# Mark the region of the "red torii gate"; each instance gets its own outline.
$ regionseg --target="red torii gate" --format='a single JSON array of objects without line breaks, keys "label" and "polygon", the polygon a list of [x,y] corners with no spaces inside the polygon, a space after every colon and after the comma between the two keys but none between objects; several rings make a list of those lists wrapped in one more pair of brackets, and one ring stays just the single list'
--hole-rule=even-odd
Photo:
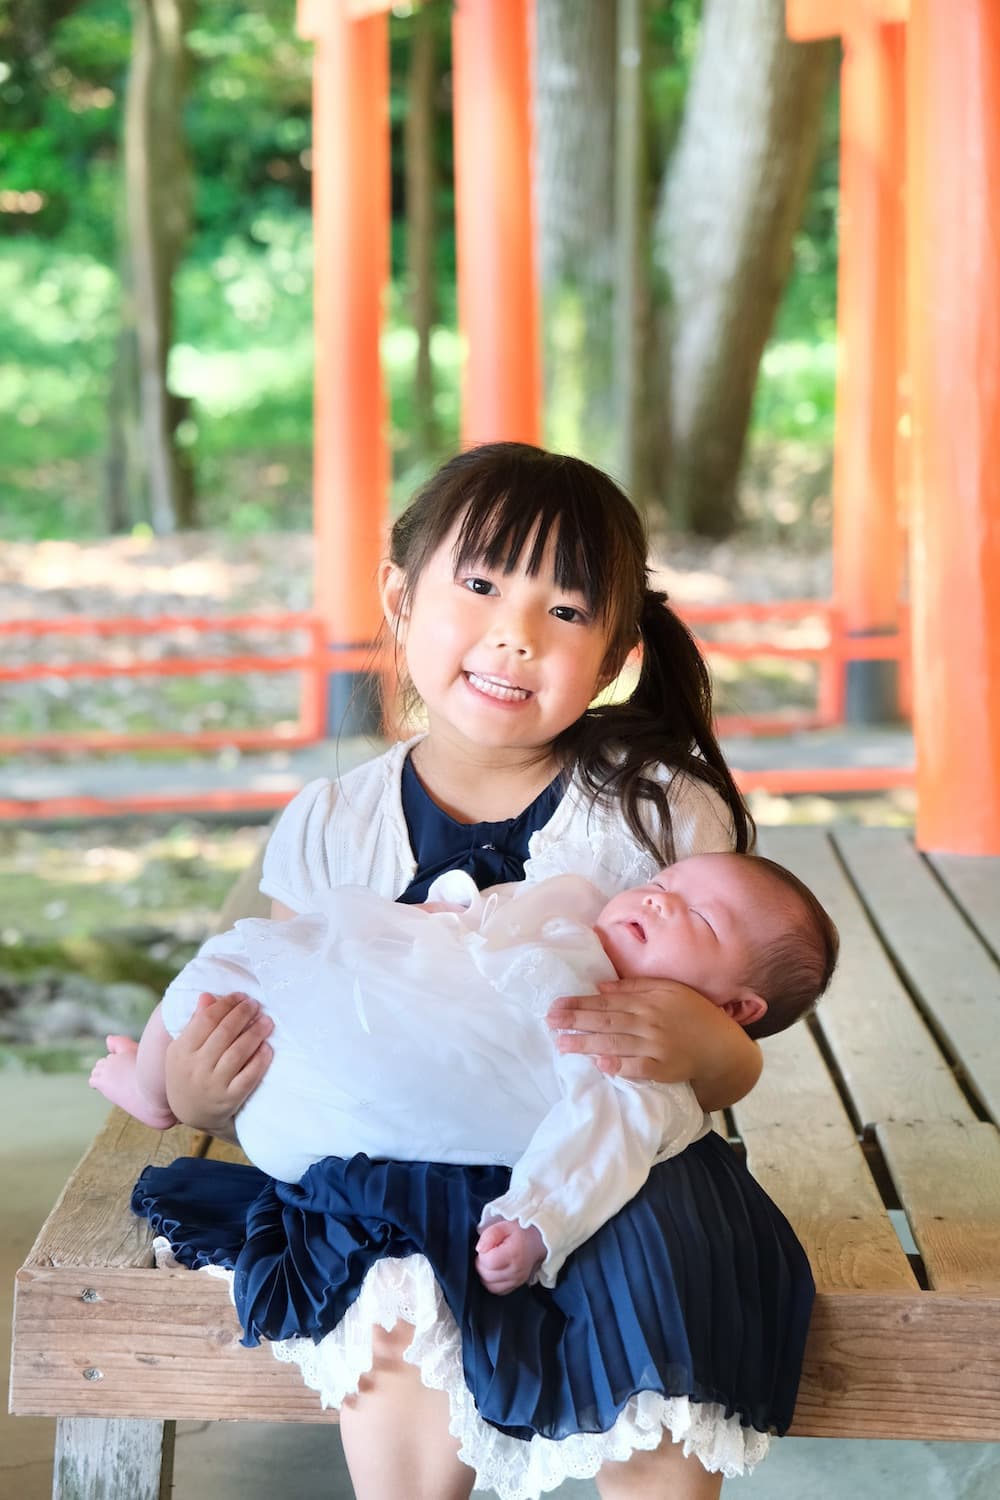
[{"label": "red torii gate", "polygon": [[[299,0],[298,30],[315,43],[313,150],[316,326],[314,516],[316,555],[314,607],[326,622],[331,648],[346,651],[374,640],[379,617],[373,582],[384,545],[388,490],[387,413],[379,361],[379,333],[389,270],[388,0]],[[540,440],[541,370],[532,224],[528,0],[460,0],[453,21],[456,228],[460,326],[468,346],[462,385],[462,438],[467,444],[499,437],[534,442]],[[357,674],[339,673],[330,677],[330,724],[340,725],[358,680]]]},{"label": "red torii gate", "polygon": [[[844,38],[842,239],[835,515],[835,589],[855,636],[881,635],[896,628],[903,572],[900,519],[899,391],[910,371],[909,526],[919,844],[926,849],[1000,855],[1000,588],[1000,445],[1000,273],[993,260],[1000,232],[1000,7],[992,0],[787,0],[789,34],[799,41],[837,34]],[[335,650],[370,641],[378,621],[372,581],[382,549],[388,485],[384,399],[377,352],[383,292],[389,275],[387,0],[300,0],[299,30],[316,43],[314,165],[316,236],[316,604]],[[468,347],[463,386],[463,440],[538,438],[540,401],[538,320],[531,209],[528,0],[458,0],[454,21],[457,236],[460,322]],[[862,698],[872,693],[871,670],[853,674]],[[346,695],[341,686],[331,711],[338,718]]]}]

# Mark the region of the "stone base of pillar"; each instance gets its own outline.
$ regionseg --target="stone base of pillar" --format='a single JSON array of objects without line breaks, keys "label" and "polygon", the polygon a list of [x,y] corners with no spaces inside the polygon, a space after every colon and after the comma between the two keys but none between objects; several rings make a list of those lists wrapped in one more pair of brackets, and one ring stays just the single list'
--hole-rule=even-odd
[{"label": "stone base of pillar", "polygon": [[845,700],[845,720],[848,725],[878,725],[899,722],[898,662],[891,660],[854,660],[846,663]]},{"label": "stone base of pillar", "polygon": [[341,672],[329,675],[328,683],[326,725],[329,738],[370,735],[378,736],[382,729],[382,710],[377,677],[368,672]]}]

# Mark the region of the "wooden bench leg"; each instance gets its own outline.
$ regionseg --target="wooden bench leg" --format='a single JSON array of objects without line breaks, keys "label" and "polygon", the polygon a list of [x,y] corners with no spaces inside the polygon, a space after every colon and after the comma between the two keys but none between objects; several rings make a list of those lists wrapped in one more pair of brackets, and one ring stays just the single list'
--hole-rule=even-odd
[{"label": "wooden bench leg", "polygon": [[170,1421],[87,1418],[61,1418],[57,1419],[52,1500],[168,1500],[172,1486],[175,1423]]}]

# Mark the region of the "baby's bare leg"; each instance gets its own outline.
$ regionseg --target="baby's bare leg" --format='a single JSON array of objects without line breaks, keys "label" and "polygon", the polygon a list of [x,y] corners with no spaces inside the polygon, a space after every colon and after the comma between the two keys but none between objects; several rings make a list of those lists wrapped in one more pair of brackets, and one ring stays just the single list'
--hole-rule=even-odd
[{"label": "baby's bare leg", "polygon": [[159,1004],[149,1019],[138,1044],[125,1036],[109,1035],[106,1039],[108,1055],[97,1062],[90,1076],[90,1085],[143,1123],[155,1129],[166,1129],[178,1122],[168,1103],[164,1085],[166,1051],[171,1039],[162,1020]]},{"label": "baby's bare leg", "polygon": [[658,1448],[648,1452],[637,1451],[627,1462],[607,1462],[598,1473],[596,1483],[601,1500],[718,1500],[722,1486],[722,1474],[708,1472],[694,1456],[684,1457],[682,1445],[673,1442],[667,1432]]},{"label": "baby's bare leg", "polygon": [[405,1496],[409,1500],[468,1500],[475,1472],[457,1458],[458,1442],[448,1433],[449,1409],[446,1393],[424,1386],[417,1367],[404,1362],[402,1355],[413,1335],[410,1325],[399,1322],[389,1334],[377,1327],[373,1332],[373,1368],[361,1381],[358,1395],[343,1402],[340,1415],[341,1435],[356,1500],[377,1500]]}]

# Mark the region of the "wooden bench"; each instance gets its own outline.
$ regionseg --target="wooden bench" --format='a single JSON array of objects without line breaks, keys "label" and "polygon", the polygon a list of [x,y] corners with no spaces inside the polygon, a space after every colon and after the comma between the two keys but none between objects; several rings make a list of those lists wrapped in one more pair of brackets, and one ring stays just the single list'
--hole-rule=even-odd
[{"label": "wooden bench", "polygon": [[[768,1042],[764,1079],[724,1126],[744,1146],[753,1172],[787,1212],[809,1252],[819,1290],[793,1433],[816,1436],[1000,1440],[1000,859],[922,858],[902,830],[767,830],[763,850],[795,869],[825,901],[842,930],[842,965],[816,1019]],[[329,1421],[293,1366],[277,1362],[266,1348],[243,1350],[226,1284],[209,1277],[154,1269],[147,1230],[128,1210],[129,1192],[143,1165],[187,1153],[230,1154],[232,1149],[180,1127],[157,1136],[115,1111],[63,1191],[17,1279],[10,1410],[57,1417],[55,1495],[61,1500],[155,1500],[169,1480],[172,1423],[177,1419]]]}]

